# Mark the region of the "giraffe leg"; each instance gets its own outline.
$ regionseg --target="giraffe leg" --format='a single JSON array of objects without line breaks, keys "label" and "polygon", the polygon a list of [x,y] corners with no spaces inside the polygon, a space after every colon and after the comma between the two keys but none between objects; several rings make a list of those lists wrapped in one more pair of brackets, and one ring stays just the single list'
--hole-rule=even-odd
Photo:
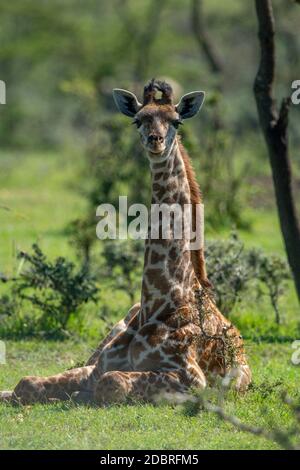
[{"label": "giraffe leg", "polygon": [[89,359],[85,365],[87,366],[96,364],[99,357],[105,346],[109,343],[121,332],[125,331],[131,319],[139,312],[140,308],[140,302],[131,307],[126,316],[126,317],[118,322],[104,340],[100,343],[95,351]]},{"label": "giraffe leg", "polygon": [[52,376],[46,377],[29,376],[22,378],[15,388],[11,400],[17,401],[22,404],[45,403],[54,400],[52,399],[62,400],[66,400],[70,399],[72,393],[77,391],[92,390],[95,382],[95,366],[89,366],[67,371],[63,373]]},{"label": "giraffe leg", "polygon": [[163,399],[170,400],[175,402],[187,396],[188,389],[190,385],[186,379],[186,373],[181,370],[177,371],[174,370],[165,372],[154,372],[150,371],[144,372],[129,372],[115,371],[104,373],[96,385],[94,393],[95,402],[99,405],[105,405],[115,403],[122,403],[128,398],[134,398],[139,400],[148,401],[155,403]]},{"label": "giraffe leg", "polygon": [[86,366],[77,369],[73,369],[60,374],[48,377],[39,377],[31,376],[25,377],[18,383],[13,392],[11,400],[24,404],[30,404],[40,402],[44,403],[55,400],[67,400],[71,398],[73,393],[74,401],[81,403],[90,403],[93,399],[93,392],[95,384],[103,372],[116,369],[128,370],[128,361],[127,356],[128,346],[134,336],[138,323],[136,314],[130,321],[125,331],[120,333],[107,344],[97,359],[96,365]]},{"label": "giraffe leg", "polygon": [[238,392],[245,392],[248,388],[250,384],[252,379],[252,375],[250,367],[246,364],[242,364],[237,367],[236,373],[236,377],[235,388]]}]

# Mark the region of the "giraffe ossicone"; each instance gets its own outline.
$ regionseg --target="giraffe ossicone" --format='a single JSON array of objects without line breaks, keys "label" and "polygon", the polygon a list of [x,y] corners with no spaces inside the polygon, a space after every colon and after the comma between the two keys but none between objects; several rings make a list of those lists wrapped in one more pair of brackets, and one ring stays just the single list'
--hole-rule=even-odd
[{"label": "giraffe ossicone", "polygon": [[[145,241],[144,265],[140,303],[133,306],[125,318],[116,325],[83,367],[48,377],[24,377],[12,391],[0,394],[0,400],[15,401],[25,404],[58,400],[68,400],[72,397],[79,402],[93,402],[99,405],[123,402],[129,398],[155,402],[162,397],[177,401],[186,396],[191,387],[203,389],[217,377],[234,376],[236,389],[245,391],[251,381],[251,372],[247,362],[242,338],[238,330],[220,312],[213,301],[209,289],[210,284],[207,278],[203,248],[191,251],[189,247],[190,240],[186,235],[181,238],[151,238],[151,218],[149,218],[148,235]],[[184,119],[192,118],[199,110],[204,100],[203,91],[196,91],[183,96],[177,105],[173,105],[173,93],[169,84],[152,79],[144,88],[143,103],[139,102],[133,93],[120,89],[114,90],[114,98],[120,111],[133,118],[149,159],[152,178],[152,204],[191,204],[194,208],[202,202],[200,192],[191,163],[177,133],[177,129]]]}]

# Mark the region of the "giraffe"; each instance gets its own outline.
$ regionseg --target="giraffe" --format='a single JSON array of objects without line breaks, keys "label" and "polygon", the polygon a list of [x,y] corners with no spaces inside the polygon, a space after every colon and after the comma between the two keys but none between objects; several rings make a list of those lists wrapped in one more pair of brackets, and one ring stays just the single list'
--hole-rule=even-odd
[{"label": "giraffe", "polygon": [[[100,406],[115,403],[121,403],[130,398],[149,401],[155,403],[162,398],[187,393],[192,386],[201,390],[214,381],[216,376],[235,375],[235,388],[240,391],[246,390],[251,380],[251,372],[247,362],[242,338],[239,332],[220,312],[211,298],[205,267],[203,247],[194,253],[190,250],[190,239],[185,233],[177,240],[170,231],[169,237],[152,237],[151,217],[149,217],[148,236],[145,241],[144,264],[140,302],[132,307],[125,318],[116,325],[88,360],[85,366],[47,377],[28,376],[21,379],[13,391],[0,392],[0,401],[28,404],[72,399],[78,403],[94,403]],[[183,96],[177,105],[173,105],[173,93],[169,84],[153,79],[144,88],[143,103],[139,102],[133,93],[117,88],[113,92],[116,105],[123,114],[133,118],[149,160],[152,180],[152,204],[180,205],[192,204],[192,215],[194,220],[196,206],[202,199],[189,158],[178,136],[177,129],[183,120],[193,117],[199,110],[204,100],[204,92],[196,91]],[[159,229],[163,222],[159,219]]]}]

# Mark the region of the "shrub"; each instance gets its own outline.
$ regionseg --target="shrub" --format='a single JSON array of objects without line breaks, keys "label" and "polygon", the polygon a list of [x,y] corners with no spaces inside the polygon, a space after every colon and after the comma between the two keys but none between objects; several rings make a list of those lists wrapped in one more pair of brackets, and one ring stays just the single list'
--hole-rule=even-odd
[{"label": "shrub", "polygon": [[76,272],[74,264],[64,258],[60,257],[53,262],[48,261],[38,245],[32,245],[33,250],[32,254],[21,252],[18,257],[24,259],[28,266],[14,282],[9,297],[3,296],[0,302],[2,311],[4,311],[8,321],[6,326],[10,325],[10,332],[16,330],[16,326],[21,324],[20,319],[24,318],[20,312],[29,308],[30,313],[26,313],[25,317],[29,323],[29,328],[21,330],[23,334],[42,334],[48,337],[56,337],[66,334],[71,316],[78,314],[83,303],[90,301],[96,301],[97,288],[94,279],[82,268]]},{"label": "shrub", "polygon": [[131,303],[134,303],[136,291],[141,279],[142,273],[142,267],[144,247],[144,241],[140,240],[135,240],[123,241],[107,240],[104,244],[103,256],[104,260],[104,265],[102,273],[112,281],[115,288],[125,291],[130,299]]},{"label": "shrub", "polygon": [[14,292],[14,288],[9,294],[2,295],[0,298],[0,338],[21,338],[33,336],[37,334],[36,313],[29,308],[27,309]]},{"label": "shrub", "polygon": [[257,281],[261,281],[261,284],[259,283],[257,292],[259,297],[264,294],[264,290],[262,289],[260,284],[265,286],[275,313],[275,320],[278,325],[280,322],[280,315],[278,303],[280,296],[284,293],[286,285],[286,281],[291,278],[291,274],[287,262],[283,259],[275,255],[270,255],[268,256],[260,250],[251,250],[248,255],[248,262],[251,269],[254,270]]},{"label": "shrub", "polygon": [[206,250],[206,260],[208,276],[214,287],[214,294],[217,305],[224,314],[229,314],[237,302],[241,300],[241,295],[248,287],[250,279],[253,279],[253,270],[249,265],[244,246],[234,232],[228,240],[219,240],[208,243]]},{"label": "shrub", "polygon": [[276,322],[279,323],[280,319],[278,303],[280,296],[284,293],[286,282],[290,277],[290,272],[286,261],[276,255],[267,255],[262,250],[254,249],[246,249],[243,243],[238,237],[236,233],[232,233],[229,240],[219,240],[208,243],[206,251],[206,259],[208,276],[214,286],[214,292],[216,303],[220,309],[225,314],[229,314],[237,303],[242,300],[242,294],[254,294],[259,299],[264,293],[267,290],[275,315]]}]

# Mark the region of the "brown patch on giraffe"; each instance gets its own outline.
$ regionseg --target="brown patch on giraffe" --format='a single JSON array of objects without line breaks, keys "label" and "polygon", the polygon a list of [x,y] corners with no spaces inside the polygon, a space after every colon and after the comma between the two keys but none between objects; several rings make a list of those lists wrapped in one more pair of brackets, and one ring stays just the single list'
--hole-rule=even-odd
[{"label": "brown patch on giraffe", "polygon": [[154,192],[156,192],[160,190],[161,189],[161,185],[157,183],[153,183],[152,188]]},{"label": "brown patch on giraffe", "polygon": [[165,323],[167,319],[168,318],[175,314],[177,308],[173,307],[171,303],[169,302],[167,302],[165,306],[161,311],[159,315],[156,317],[157,321],[161,321]]},{"label": "brown patch on giraffe", "polygon": [[141,353],[145,351],[145,347],[143,343],[138,340],[135,340],[131,346],[130,349],[130,353],[134,362],[138,360],[141,354]]},{"label": "brown patch on giraffe", "polygon": [[[155,352],[150,352],[144,357],[140,360],[137,359],[134,365],[135,366],[135,370],[139,370],[139,371],[144,373],[149,372],[157,372],[170,369],[170,365],[169,362],[165,362],[162,356],[159,351],[153,351]],[[156,383],[160,382],[162,380],[160,377],[156,377]],[[146,383],[144,386],[145,387]]]},{"label": "brown patch on giraffe", "polygon": [[176,181],[172,181],[168,183],[167,183],[166,187],[166,191],[171,192],[175,191],[177,187],[177,185]]},{"label": "brown patch on giraffe", "polygon": [[[157,203],[161,202],[165,202],[163,200],[164,193],[165,195],[166,189],[164,187],[157,183],[154,183],[153,186],[153,190],[154,192],[153,196],[156,197]],[[155,190],[154,188],[155,185]]]},{"label": "brown patch on giraffe", "polygon": [[147,268],[146,273],[148,281],[152,286],[160,290],[161,294],[166,294],[168,291],[169,287],[167,283],[166,282],[165,276],[162,270],[158,268]]},{"label": "brown patch on giraffe", "polygon": [[145,324],[139,332],[139,335],[143,336],[151,347],[158,345],[161,337],[161,334],[164,329],[163,327],[153,323],[147,323],[149,324]]},{"label": "brown patch on giraffe", "polygon": [[169,251],[169,256],[171,260],[174,260],[177,256],[177,248],[173,246]]},{"label": "brown patch on giraffe", "polygon": [[[176,201],[174,197],[175,196],[172,196],[168,194],[166,196],[161,198],[160,202],[163,204],[165,204],[170,205],[176,203]],[[165,194],[165,191],[164,192]]]},{"label": "brown patch on giraffe", "polygon": [[190,199],[188,195],[184,194],[180,194],[178,199],[177,202],[179,205],[184,206],[185,204],[189,204],[190,203]]},{"label": "brown patch on giraffe", "polygon": [[165,302],[165,300],[161,298],[159,299],[155,299],[155,300],[152,307],[153,315],[159,308],[160,310],[160,308]]},{"label": "brown patch on giraffe", "polygon": [[141,366],[143,370],[159,370],[160,364],[162,364],[162,357],[160,352],[158,351],[154,351],[156,352],[149,352],[145,358],[142,362],[143,363],[139,363],[139,369]]},{"label": "brown patch on giraffe", "polygon": [[152,251],[150,260],[151,264],[155,264],[164,261],[165,257],[165,255],[164,254],[160,254],[153,250]]},{"label": "brown patch on giraffe", "polygon": [[154,174],[154,181],[158,181],[159,180],[163,177],[164,173],[162,172],[158,172]]},{"label": "brown patch on giraffe", "polygon": [[156,378],[154,374],[150,374],[149,377],[149,383],[151,384],[155,383],[157,379]]}]

